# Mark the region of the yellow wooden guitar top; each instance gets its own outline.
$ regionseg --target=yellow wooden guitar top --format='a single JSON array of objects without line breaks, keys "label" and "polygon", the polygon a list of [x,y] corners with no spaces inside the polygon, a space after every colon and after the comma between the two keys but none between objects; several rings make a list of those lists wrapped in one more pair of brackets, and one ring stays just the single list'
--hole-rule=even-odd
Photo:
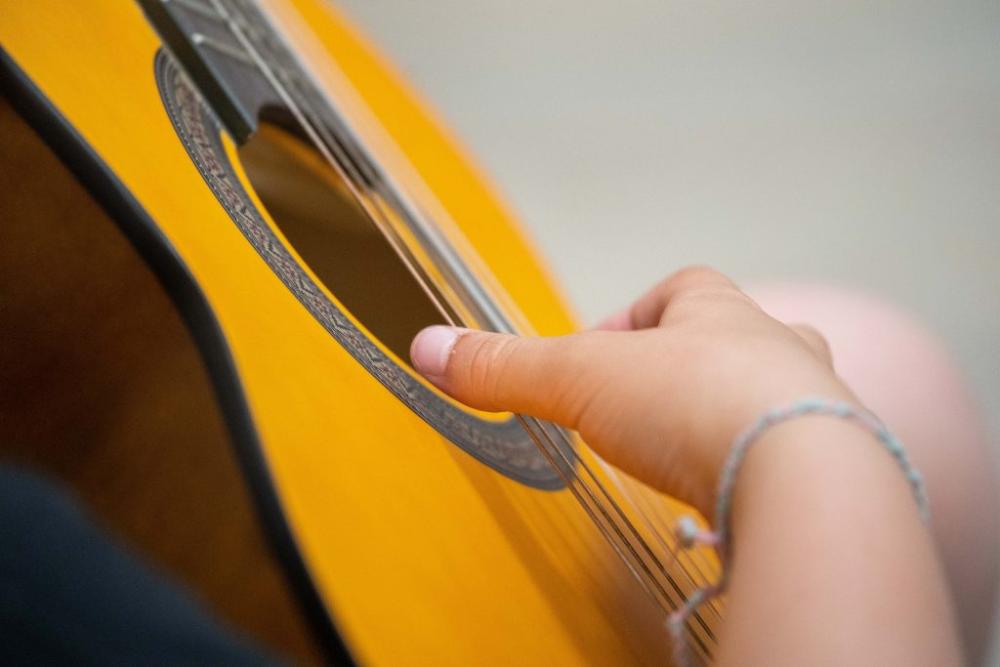
[{"label": "yellow wooden guitar top", "polygon": [[[370,229],[344,227],[332,242],[324,233],[324,216],[347,201],[343,182],[309,146],[308,140],[263,121],[249,142],[239,142],[207,108],[177,61],[137,1],[1,0],[0,43],[9,63],[87,148],[155,226],[157,242],[201,294],[203,304],[189,306],[161,269],[154,271],[186,322],[207,320],[222,348],[221,361],[208,363],[215,397],[201,401],[206,411],[222,404],[230,441],[255,500],[256,512],[326,660],[348,657],[361,664],[492,665],[665,664],[671,655],[662,610],[655,605],[569,489],[534,458],[511,416],[476,414],[444,397],[410,369],[403,345],[431,311],[414,306],[423,296]],[[266,0],[260,6],[322,95],[333,103],[372,159],[434,228],[519,331],[554,336],[574,330],[572,314],[517,224],[481,176],[403,82],[326,1]],[[427,274],[449,296],[445,271],[398,219],[386,214]],[[208,547],[201,555],[221,578],[230,567],[253,579],[234,548],[222,559]],[[301,202],[314,202],[297,228],[281,222]],[[621,500],[593,457],[577,442],[579,454]],[[205,334],[193,333],[207,359],[220,352],[201,345]],[[294,650],[274,636],[265,639],[278,650]],[[711,619],[698,633],[710,645]],[[193,1],[170,0],[171,11]]]}]

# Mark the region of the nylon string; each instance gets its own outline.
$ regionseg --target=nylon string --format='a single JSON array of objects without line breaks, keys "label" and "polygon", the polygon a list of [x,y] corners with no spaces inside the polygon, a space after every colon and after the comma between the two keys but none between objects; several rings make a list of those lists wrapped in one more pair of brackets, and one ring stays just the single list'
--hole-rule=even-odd
[{"label": "nylon string", "polygon": [[[556,470],[585,512],[643,587],[666,613],[674,610],[689,593],[677,583],[649,545],[588,465],[577,453],[564,430],[530,416],[515,415],[551,466]],[[251,26],[235,19],[218,0],[210,0],[219,14],[227,20],[233,33],[303,128],[314,146],[345,183],[353,198],[366,213],[448,324],[458,326],[470,324],[449,301],[426,272],[395,228],[384,206],[385,198],[364,192],[358,184],[370,181],[356,167],[352,158],[303,96],[294,97],[285,84],[295,84],[297,77],[266,62],[243,31]],[[670,517],[670,524],[664,525],[644,511],[627,486],[640,484],[631,479],[625,480],[598,458],[602,470],[615,484],[639,515],[652,535],[694,588],[706,585],[708,580],[703,571],[705,560],[700,563],[682,549],[673,526],[676,516],[671,509],[663,508]],[[700,652],[710,656],[709,644],[716,642],[711,627],[699,613],[692,618],[699,628],[688,628]],[[713,604],[710,609],[715,619],[721,615]],[[467,289],[466,284],[452,285],[452,290]],[[502,311],[495,302],[490,304],[497,313]],[[420,222],[419,216],[406,216],[414,222]],[[665,531],[673,547],[662,537]],[[399,197],[398,188],[389,193]],[[377,170],[374,160],[367,162]],[[379,172],[385,184],[389,180]]]}]

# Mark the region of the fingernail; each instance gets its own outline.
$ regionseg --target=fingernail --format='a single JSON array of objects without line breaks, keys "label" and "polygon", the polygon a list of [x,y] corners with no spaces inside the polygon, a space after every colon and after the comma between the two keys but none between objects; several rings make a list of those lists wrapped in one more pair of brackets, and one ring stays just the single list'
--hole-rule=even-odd
[{"label": "fingernail", "polygon": [[441,325],[434,325],[426,328],[419,332],[412,342],[410,352],[411,360],[416,370],[426,376],[435,377],[443,377],[452,351],[456,342],[462,333],[462,329]]}]

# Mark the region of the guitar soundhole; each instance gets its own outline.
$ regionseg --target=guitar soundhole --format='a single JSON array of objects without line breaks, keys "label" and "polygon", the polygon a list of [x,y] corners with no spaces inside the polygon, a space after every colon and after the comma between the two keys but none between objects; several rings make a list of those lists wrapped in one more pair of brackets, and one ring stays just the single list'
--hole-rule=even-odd
[{"label": "guitar soundhole", "polygon": [[351,195],[344,181],[319,153],[297,135],[274,123],[261,122],[257,132],[239,148],[239,159],[258,197],[289,244],[321,282],[368,331],[401,359],[407,362],[410,341],[422,327],[436,323],[444,320],[388,243]]},{"label": "guitar soundhole", "polygon": [[[423,326],[442,319],[361,209],[355,206],[337,172],[322,161],[286,112],[264,107],[258,134],[237,155],[257,195],[278,229],[268,223],[236,174],[225,150],[218,122],[167,53],[161,49],[154,60],[157,81],[166,110],[188,154],[225,211],[260,257],[325,331],[404,404],[456,446],[502,474],[537,489],[556,490],[564,487],[562,474],[552,467],[517,420],[484,420],[449,403],[390,358],[406,359],[411,336]],[[336,126],[336,118],[318,95],[313,97],[314,106]],[[338,299],[337,304],[327,296],[323,285]],[[389,353],[376,346],[375,338],[380,339]],[[362,328],[344,314],[348,309]]]}]

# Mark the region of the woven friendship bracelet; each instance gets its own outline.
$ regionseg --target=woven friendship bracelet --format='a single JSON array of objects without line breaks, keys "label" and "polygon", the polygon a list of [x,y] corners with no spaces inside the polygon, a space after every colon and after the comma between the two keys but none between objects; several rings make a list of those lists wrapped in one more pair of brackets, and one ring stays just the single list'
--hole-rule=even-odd
[{"label": "woven friendship bracelet", "polygon": [[719,479],[715,515],[716,532],[702,531],[691,517],[682,517],[677,524],[677,533],[680,547],[686,549],[698,544],[716,546],[721,563],[720,581],[713,585],[697,589],[669,619],[668,624],[674,644],[678,664],[685,665],[689,662],[684,633],[687,620],[698,607],[725,591],[728,582],[731,553],[731,507],[733,490],[736,478],[748,451],[764,432],[776,425],[805,415],[827,415],[853,422],[870,432],[893,457],[908,480],[922,519],[925,523],[930,519],[929,503],[922,475],[911,463],[902,444],[873,413],[845,402],[819,398],[808,398],[797,401],[786,407],[768,411],[735,439]]}]

